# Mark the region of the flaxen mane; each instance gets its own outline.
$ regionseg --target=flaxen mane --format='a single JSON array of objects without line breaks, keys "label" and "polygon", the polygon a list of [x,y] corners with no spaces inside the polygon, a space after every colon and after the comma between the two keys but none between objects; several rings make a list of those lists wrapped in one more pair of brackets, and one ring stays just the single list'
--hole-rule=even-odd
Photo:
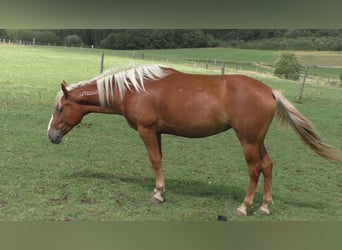
[{"label": "flaxen mane", "polygon": [[144,66],[136,67],[120,71],[116,71],[110,70],[105,72],[100,76],[94,79],[97,83],[97,86],[99,94],[99,98],[101,106],[103,107],[110,104],[114,97],[114,87],[118,92],[122,101],[127,90],[132,91],[134,90],[138,92],[145,91],[144,80],[154,80],[159,79],[164,77],[168,74],[165,70],[167,67],[160,65],[148,65]]},{"label": "flaxen mane", "polygon": [[[168,75],[168,73],[165,69],[170,68],[162,65],[146,65],[144,66],[129,66],[124,69],[121,68],[117,69],[111,69],[106,71],[100,75],[88,81],[78,82],[80,83],[69,85],[67,88],[69,91],[86,85],[96,81],[99,95],[100,105],[104,107],[110,104],[114,99],[114,90],[115,88],[118,92],[122,101],[127,90],[132,91],[134,90],[138,92],[145,91],[144,80],[154,80],[162,78]],[[56,103],[58,104],[63,94],[62,90],[57,97]]]}]

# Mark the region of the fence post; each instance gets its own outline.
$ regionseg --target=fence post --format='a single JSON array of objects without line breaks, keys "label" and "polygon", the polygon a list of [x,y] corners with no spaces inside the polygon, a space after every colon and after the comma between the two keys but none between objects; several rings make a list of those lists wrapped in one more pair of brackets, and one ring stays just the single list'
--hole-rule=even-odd
[{"label": "fence post", "polygon": [[101,55],[100,70],[100,74],[102,74],[104,66],[103,63],[104,65],[104,53],[103,51]]},{"label": "fence post", "polygon": [[225,62],[223,62],[223,65],[221,69],[221,74],[224,75],[225,74],[225,70],[226,66]]},{"label": "fence post", "polygon": [[300,103],[301,103],[301,99],[303,94],[305,82],[306,82],[307,74],[307,66],[305,66],[304,73],[304,75],[300,90],[299,96],[297,102]]}]

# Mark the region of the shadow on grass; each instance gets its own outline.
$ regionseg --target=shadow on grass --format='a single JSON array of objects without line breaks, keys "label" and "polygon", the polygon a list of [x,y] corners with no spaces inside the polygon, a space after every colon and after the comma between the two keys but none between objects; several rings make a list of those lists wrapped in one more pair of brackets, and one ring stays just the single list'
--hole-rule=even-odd
[{"label": "shadow on grass", "polygon": [[[210,197],[218,199],[228,199],[240,202],[243,198],[246,191],[239,187],[219,184],[209,184],[205,182],[195,180],[183,179],[165,178],[166,186],[167,191],[184,196],[199,197]],[[155,181],[154,178],[143,178],[139,179],[128,177],[119,176],[117,177],[120,181],[130,183],[137,184],[150,191],[153,189]]]},{"label": "shadow on grass", "polygon": [[[230,200],[238,203],[242,201],[246,192],[245,185],[247,183],[242,183],[239,187],[234,185],[218,184],[210,184],[206,182],[196,180],[176,178],[166,178],[165,180],[167,189],[170,193],[194,197],[211,197],[217,199]],[[136,185],[150,192],[154,187],[155,181],[153,177],[141,177],[143,178],[129,176],[117,175],[111,173],[95,171],[90,169],[85,169],[83,170],[74,172],[69,175],[68,178],[94,178],[105,181],[112,182],[116,182],[118,181]],[[274,194],[273,197],[277,204],[283,203],[283,204],[299,208],[304,207],[316,209],[321,209],[325,206],[323,203],[315,201],[306,201],[295,199],[289,199],[289,197],[285,197]],[[254,201],[255,205],[261,203],[262,199],[262,194],[257,192]]]},{"label": "shadow on grass", "polygon": [[[246,190],[241,187],[230,185],[232,186],[221,184],[209,184],[209,183],[196,180],[176,178],[166,178],[165,181],[166,183],[167,191],[177,194],[186,196],[199,197],[214,197],[218,199],[228,199],[239,202],[243,200]],[[94,171],[90,169],[80,170],[69,175],[69,178],[94,178],[106,181],[113,182],[119,181],[131,184],[137,185],[141,188],[148,190],[148,192],[152,191],[154,187],[155,181],[154,177],[129,177],[121,175],[115,175],[111,173],[101,172]]]}]

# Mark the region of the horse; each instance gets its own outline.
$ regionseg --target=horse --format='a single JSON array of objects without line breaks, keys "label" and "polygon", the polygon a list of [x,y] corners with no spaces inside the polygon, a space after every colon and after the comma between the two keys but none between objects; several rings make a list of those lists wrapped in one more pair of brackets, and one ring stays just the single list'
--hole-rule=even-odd
[{"label": "horse", "polygon": [[274,116],[282,124],[292,127],[306,145],[319,155],[329,160],[342,161],[341,151],[323,143],[318,133],[310,121],[303,116],[280,92],[251,77],[240,75],[215,75],[193,74],[184,73],[163,65],[147,65],[132,67],[116,71],[110,70],[88,81],[68,85],[64,80],[61,84],[61,91],[57,94],[55,108],[48,125],[48,137],[52,143],[58,144],[62,141],[63,137],[89,113],[97,113],[116,114],[124,116],[129,126],[138,132],[147,150],[155,178],[155,185],[150,200],[154,203],[164,203],[165,184],[161,166],[162,156],[162,133],[191,138],[205,137],[217,134],[232,128],[240,142],[248,168],[249,180],[248,188],[242,203],[236,210],[236,215],[247,215],[247,208],[252,206],[259,178],[262,173],[264,180],[263,198],[259,213],[269,215],[272,202],[272,175],[273,163],[265,147],[264,140]]}]

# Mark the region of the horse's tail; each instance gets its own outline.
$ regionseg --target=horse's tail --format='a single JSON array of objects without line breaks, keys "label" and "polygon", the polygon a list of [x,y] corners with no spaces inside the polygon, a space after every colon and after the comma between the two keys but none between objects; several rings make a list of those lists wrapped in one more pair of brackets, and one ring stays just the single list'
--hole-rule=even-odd
[{"label": "horse's tail", "polygon": [[331,160],[342,161],[341,155],[342,151],[333,148],[327,144],[323,143],[318,133],[315,129],[311,122],[302,115],[279,91],[273,90],[273,94],[275,98],[277,106],[276,107],[276,117],[280,122],[281,125],[289,126],[292,127],[301,138],[305,144],[309,146],[312,150],[322,157]]}]

